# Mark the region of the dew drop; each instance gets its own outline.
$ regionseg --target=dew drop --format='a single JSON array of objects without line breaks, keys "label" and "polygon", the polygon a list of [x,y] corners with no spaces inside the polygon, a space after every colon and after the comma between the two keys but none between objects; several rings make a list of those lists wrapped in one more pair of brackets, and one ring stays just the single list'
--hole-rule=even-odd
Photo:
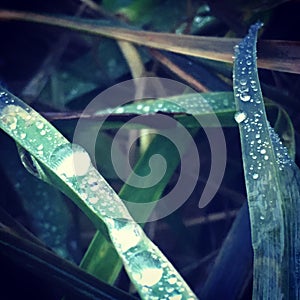
[{"label": "dew drop", "polygon": [[88,154],[81,146],[74,144],[67,143],[60,146],[56,148],[53,152],[50,157],[50,161],[54,168],[56,172],[60,175],[68,177],[84,176],[88,171],[91,165],[91,161]]},{"label": "dew drop", "polygon": [[150,110],[150,106],[146,105],[148,106],[144,106],[143,109],[144,112],[149,112]]},{"label": "dew drop", "polygon": [[43,122],[38,121],[37,123],[36,121],[36,127],[39,129],[43,129],[44,127],[44,126]]},{"label": "dew drop", "polygon": [[243,94],[243,92],[240,96],[240,100],[244,102],[248,102],[251,98],[250,95],[246,94]]},{"label": "dew drop", "polygon": [[260,152],[262,154],[266,154],[266,150],[265,149],[261,149]]},{"label": "dew drop", "polygon": [[174,300],[181,300],[182,299],[182,295],[174,295],[176,296],[171,296],[167,299]]},{"label": "dew drop", "polygon": [[168,284],[172,284],[172,285],[176,283],[177,282],[177,278],[175,276],[172,276],[166,280],[170,283]]},{"label": "dew drop", "polygon": [[121,252],[125,253],[126,252],[133,247],[134,247],[138,244],[141,239],[142,233],[141,234],[141,229],[137,224],[122,220],[110,219],[108,217],[107,222],[111,228],[110,234],[112,239],[114,242],[117,248],[119,248]]},{"label": "dew drop", "polygon": [[134,255],[128,260],[128,264],[130,264],[132,269],[133,273],[131,274],[133,278],[138,284],[151,287],[158,283],[161,279],[163,274],[163,269],[161,268],[159,260],[152,258],[150,251],[145,250]]},{"label": "dew drop", "polygon": [[86,200],[88,198],[88,194],[85,193],[81,193],[80,196],[82,200]]},{"label": "dew drop", "polygon": [[123,113],[124,112],[124,108],[122,107],[118,107],[115,112],[118,113]]},{"label": "dew drop", "polygon": [[244,112],[239,111],[241,112],[236,112],[234,116],[236,122],[239,123],[244,122],[242,121],[246,120],[247,116],[248,115]]},{"label": "dew drop", "polygon": [[96,178],[89,178],[88,181],[89,186],[91,190],[95,192],[96,191],[99,189],[99,185]]},{"label": "dew drop", "polygon": [[89,202],[93,204],[95,204],[100,200],[96,197],[93,197],[89,199]]},{"label": "dew drop", "polygon": [[241,86],[242,85],[246,85],[247,83],[247,79],[246,78],[242,78],[240,81]]},{"label": "dew drop", "polygon": [[257,178],[258,180],[259,175],[256,173],[254,173],[252,177],[252,178],[256,180]]},{"label": "dew drop", "polygon": [[26,133],[21,133],[20,136],[21,139],[25,139],[26,137]]}]

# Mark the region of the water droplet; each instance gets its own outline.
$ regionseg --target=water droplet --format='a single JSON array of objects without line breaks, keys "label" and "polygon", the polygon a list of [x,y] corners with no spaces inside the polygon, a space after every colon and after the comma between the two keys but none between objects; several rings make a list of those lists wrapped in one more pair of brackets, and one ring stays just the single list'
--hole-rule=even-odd
[{"label": "water droplet", "polygon": [[235,119],[237,123],[240,123],[244,121],[245,119],[246,121],[247,115],[245,112],[236,112],[234,116]]},{"label": "water droplet", "polygon": [[257,178],[258,180],[259,175],[256,173],[254,173],[252,177],[252,178],[256,180]]},{"label": "water droplet", "polygon": [[124,112],[124,108],[122,107],[118,107],[115,112],[118,113],[123,113]]},{"label": "water droplet", "polygon": [[174,300],[181,300],[182,299],[182,295],[173,295],[175,296],[171,296],[167,299]]},{"label": "water droplet", "polygon": [[195,24],[196,23],[200,23],[202,20],[203,19],[199,16],[196,16],[194,19]]},{"label": "water droplet", "polygon": [[50,157],[50,161],[55,170],[59,175],[69,177],[84,176],[88,171],[91,165],[91,161],[89,156],[87,152],[79,145],[73,144],[67,143],[69,144],[64,144],[56,148],[53,152]]},{"label": "water droplet", "polygon": [[261,149],[260,152],[262,154],[266,154],[266,149]]},{"label": "water droplet", "polygon": [[44,127],[44,123],[39,121],[36,122],[36,127],[39,129],[43,129]]},{"label": "water droplet", "polygon": [[269,158],[268,154],[267,156],[266,154],[264,157],[265,160],[268,160]]},{"label": "water droplet", "polygon": [[144,112],[149,112],[150,110],[150,106],[146,105],[148,106],[144,106],[143,109]]},{"label": "water droplet", "polygon": [[41,130],[40,133],[42,136],[46,135],[46,131],[45,130]]},{"label": "water droplet", "polygon": [[241,80],[240,78],[240,84],[242,85],[246,85],[247,83],[247,79],[246,78],[242,78]]},{"label": "water droplet", "polygon": [[130,248],[134,247],[138,244],[141,239],[142,234],[141,229],[137,224],[126,221],[107,218],[107,222],[109,226],[110,227],[111,227],[110,235],[116,246],[118,248],[124,253],[128,251]]},{"label": "water droplet", "polygon": [[27,151],[23,148],[22,147],[18,147],[18,150],[20,157],[22,163],[29,173],[33,175],[38,178],[42,179],[43,178],[43,174],[39,173],[42,172],[42,171],[38,164],[38,161]]},{"label": "water droplet", "polygon": [[246,102],[250,100],[251,99],[250,95],[246,94],[247,93],[242,93],[240,96],[240,100],[244,102]]},{"label": "water droplet", "polygon": [[161,279],[163,274],[163,269],[161,268],[159,260],[153,258],[149,251],[146,250],[135,254],[129,258],[128,262],[131,266],[133,273],[131,274],[133,278],[138,284],[151,287],[158,283]]},{"label": "water droplet", "polygon": [[93,178],[89,178],[88,181],[87,180],[90,189],[95,192],[96,191],[99,189],[99,184],[97,180],[97,178],[91,177]]},{"label": "water droplet", "polygon": [[91,197],[89,200],[90,203],[95,204],[99,201],[99,198],[95,197]]},{"label": "water droplet", "polygon": [[170,283],[168,284],[172,284],[172,285],[176,283],[177,281],[177,280],[176,276],[170,276],[170,279],[169,277],[167,281]]},{"label": "water droplet", "polygon": [[80,196],[82,200],[86,200],[88,197],[89,196],[85,193],[81,193]]},{"label": "water droplet", "polygon": [[21,139],[25,139],[26,137],[26,133],[21,133],[20,136]]}]

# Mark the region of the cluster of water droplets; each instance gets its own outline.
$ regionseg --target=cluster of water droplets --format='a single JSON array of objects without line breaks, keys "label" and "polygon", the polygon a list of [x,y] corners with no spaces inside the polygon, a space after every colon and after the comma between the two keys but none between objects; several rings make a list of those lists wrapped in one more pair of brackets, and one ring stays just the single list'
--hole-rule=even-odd
[{"label": "cluster of water droplets", "polygon": [[[36,112],[15,96],[5,91],[0,91],[0,115],[1,125],[4,130],[15,139],[19,140],[19,143],[30,152],[34,153],[36,157],[46,161],[53,149],[66,141],[64,137],[49,123]],[[28,153],[28,160],[22,160],[26,168],[28,168],[30,172],[34,174],[33,170],[36,166],[33,165],[38,163],[37,162],[34,157],[29,158],[30,154]],[[33,163],[26,165],[31,159]],[[38,173],[36,175],[41,178]]]},{"label": "cluster of water droplets", "polygon": [[97,112],[96,114],[114,114],[112,113],[121,114],[154,114],[159,112],[168,113],[176,113],[199,114],[205,114],[212,113],[215,111],[229,109],[234,109],[233,103],[229,103],[227,98],[225,99],[220,93],[216,93],[213,95],[202,96],[201,94],[188,94],[167,98],[166,99],[148,100],[122,106],[115,109],[108,109]]},{"label": "cluster of water droplets", "polygon": [[103,217],[105,216],[118,218],[131,219],[131,217],[127,211],[123,203],[114,191],[93,166],[89,154],[81,146],[76,144],[66,143],[56,148],[52,153],[49,161],[51,169],[70,187],[79,194],[80,198],[89,206],[91,210]]},{"label": "cluster of water droplets", "polygon": [[[262,234],[259,230],[268,230],[266,226],[272,227],[277,226],[280,216],[276,216],[281,210],[273,200],[279,197],[279,187],[275,186],[269,186],[269,183],[273,181],[277,168],[281,169],[283,165],[288,163],[287,157],[288,157],[287,151],[282,145],[277,135],[266,120],[266,115],[258,80],[256,66],[256,52],[255,48],[257,31],[262,26],[259,23],[252,26],[247,37],[235,48],[234,92],[239,110],[235,115],[235,119],[239,125],[241,134],[243,151],[247,156],[244,161],[245,169],[245,175],[247,179],[248,201],[249,207],[252,214],[258,217],[259,222],[264,222],[264,227],[258,227],[253,237],[253,243],[254,247],[260,243]],[[265,189],[269,191],[269,199],[264,193]],[[274,157],[277,163],[273,165]]]},{"label": "cluster of water droplets", "polygon": [[115,219],[106,219],[106,223],[108,227],[111,238],[124,263],[129,275],[142,294],[144,299],[150,299],[165,300],[170,299],[174,300],[189,299],[187,300],[197,299],[196,297],[172,266],[164,257],[159,250],[145,235],[143,231],[138,224],[127,220]]},{"label": "cluster of water droplets", "polygon": [[264,116],[263,105],[261,102],[262,97],[259,86],[256,69],[255,41],[256,41],[257,30],[261,27],[261,24],[255,24],[250,28],[248,36],[237,46],[235,48],[235,55],[236,59],[235,63],[234,82],[234,92],[235,96],[238,100],[238,106],[240,109],[235,115],[235,119],[241,126],[242,132],[247,140],[249,141],[247,150],[252,160],[248,171],[254,181],[259,178],[259,174],[262,167],[262,161],[266,161],[269,160],[271,145],[263,139],[264,132]]},{"label": "cluster of water droplets", "polygon": [[290,166],[294,163],[293,162],[289,155],[288,150],[283,144],[280,139],[279,137],[272,127],[269,124],[268,128],[272,143],[273,144],[276,161],[279,168],[279,170],[283,170],[285,166]]},{"label": "cluster of water droplets", "polygon": [[129,275],[142,293],[144,299],[197,299],[178,274],[157,248],[145,235],[140,226],[133,221],[122,201],[92,165],[90,158],[86,151],[81,146],[74,144],[64,144],[55,149],[50,158],[51,166],[57,174],[72,188],[78,192],[80,196],[86,203],[93,212],[100,216],[107,226],[111,238],[116,248],[124,263]]},{"label": "cluster of water droplets", "polygon": [[[22,144],[27,150],[36,147],[35,151],[42,161],[75,192],[94,213],[101,217],[106,224],[111,238],[127,269],[130,276],[145,299],[170,299],[174,300],[187,299],[197,299],[181,277],[153,243],[147,238],[140,227],[132,219],[122,201],[105,180],[92,165],[89,155],[81,146],[69,143],[43,118],[18,99],[7,93],[0,93],[0,115],[1,123],[5,130],[13,136],[23,140]],[[30,154],[22,150],[24,157]],[[32,164],[31,168],[37,167]],[[37,171],[35,175],[39,176]]]}]

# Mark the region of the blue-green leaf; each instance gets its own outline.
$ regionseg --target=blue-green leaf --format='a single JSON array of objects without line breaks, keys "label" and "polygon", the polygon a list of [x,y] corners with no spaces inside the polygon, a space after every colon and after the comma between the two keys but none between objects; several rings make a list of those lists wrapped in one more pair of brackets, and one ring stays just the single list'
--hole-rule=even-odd
[{"label": "blue-green leaf", "polygon": [[299,237],[300,224],[299,217],[300,209],[299,200],[300,174],[298,168],[288,155],[288,151],[282,144],[278,136],[270,126],[267,119],[259,82],[256,63],[256,44],[257,32],[262,24],[258,23],[250,28],[249,33],[235,49],[234,74],[234,92],[237,110],[235,118],[239,125],[243,158],[244,170],[247,192],[251,226],[252,244],[254,252],[254,266],[253,299],[299,299],[300,290],[299,278]]}]

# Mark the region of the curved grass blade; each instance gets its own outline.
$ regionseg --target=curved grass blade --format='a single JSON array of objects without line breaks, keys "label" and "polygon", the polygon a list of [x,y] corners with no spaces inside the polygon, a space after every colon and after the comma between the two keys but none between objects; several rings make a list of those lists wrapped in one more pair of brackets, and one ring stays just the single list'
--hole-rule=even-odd
[{"label": "curved grass blade", "polygon": [[243,158],[244,174],[246,184],[251,225],[252,244],[254,253],[253,299],[299,299],[299,238],[300,222],[298,217],[300,208],[299,201],[300,173],[293,161],[289,158],[287,149],[283,146],[278,137],[267,121],[258,76],[256,64],[256,44],[257,32],[262,24],[258,23],[250,28],[249,33],[239,45],[235,47],[234,76],[234,91],[237,109],[235,118],[239,125]]},{"label": "curved grass blade", "polygon": [[[36,112],[15,96],[2,89],[0,96],[0,126],[5,131],[18,143],[30,153],[37,170],[43,170],[38,174],[43,180],[53,183],[70,197],[100,229],[104,221],[108,231],[109,235],[118,253],[121,258],[129,276],[143,299],[151,299],[162,296],[171,298],[180,295],[182,299],[197,299],[197,298],[180,275],[160,251],[144,233],[138,224],[134,222],[120,198],[91,164],[90,158],[86,151],[78,145],[72,145],[50,124]],[[39,145],[43,145],[43,151],[38,150]]]},{"label": "curved grass blade", "polygon": [[[180,162],[180,158],[175,148],[171,146],[169,142],[165,140],[162,136],[156,135],[146,150],[144,154],[137,163],[134,169],[134,174],[142,174],[146,169],[148,173],[149,159],[154,155],[160,155],[166,159],[166,164],[168,167],[163,178],[154,186],[147,189],[136,188],[130,185],[125,183],[119,193],[120,198],[127,201],[138,202],[143,202],[145,198],[150,202],[159,200],[165,188]],[[110,243],[104,238],[102,233],[99,230],[95,235],[81,263],[81,267],[100,279],[105,279],[106,282],[113,284],[117,278],[121,269],[122,265],[120,264],[120,260]],[[105,272],[101,272],[101,270],[97,269],[97,261],[101,259],[100,254],[101,253],[103,259],[98,263],[113,271],[108,278],[102,278],[105,276]],[[151,211],[145,211],[145,214],[151,214]],[[185,137],[183,136],[183,142]]]},{"label": "curved grass blade", "polygon": [[[232,115],[236,110],[234,96],[232,92],[210,92],[208,93],[194,93],[181,95],[165,98],[161,98],[153,100],[145,100],[139,101],[116,108],[110,108],[96,112],[93,117],[109,116],[125,116],[133,114],[138,115],[149,115],[158,113],[173,114],[174,118],[182,123],[187,128],[199,128],[199,123],[189,116],[185,115],[201,116],[201,122],[204,126],[213,127],[222,125],[222,127],[233,127],[238,126]],[[275,126],[276,130],[281,136],[285,138],[286,143],[289,147],[290,151],[294,152],[294,131],[289,117],[285,110],[274,102],[266,99],[266,108],[270,113],[274,112],[277,117]],[[109,121],[109,120],[104,124],[104,128],[118,128],[117,122]],[[214,123],[210,117],[213,112],[218,118],[219,123]],[[282,123],[285,125],[277,126]]]}]

